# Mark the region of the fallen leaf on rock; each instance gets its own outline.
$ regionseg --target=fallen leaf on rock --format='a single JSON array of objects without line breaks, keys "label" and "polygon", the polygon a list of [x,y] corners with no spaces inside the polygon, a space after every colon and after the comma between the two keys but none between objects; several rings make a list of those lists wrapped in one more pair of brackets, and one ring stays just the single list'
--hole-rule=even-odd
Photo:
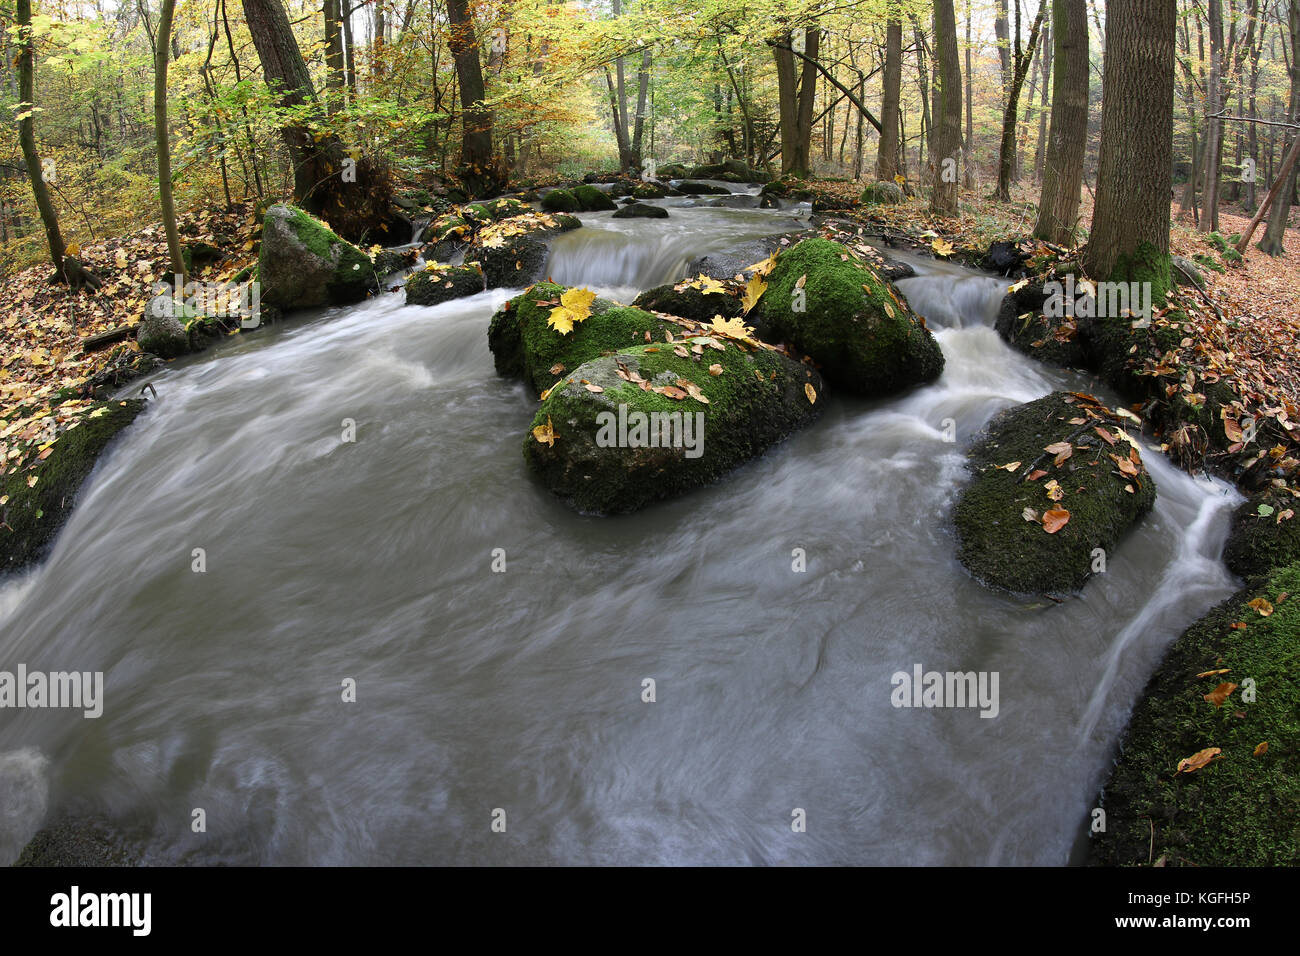
[{"label": "fallen leaf on rock", "polygon": [[1044,450],[1056,456],[1054,460],[1054,465],[1058,467],[1065,461],[1072,456],[1073,449],[1070,442],[1063,441],[1057,442],[1045,447]]},{"label": "fallen leaf on rock", "polygon": [[1209,693],[1203,695],[1203,699],[1213,704],[1216,708],[1220,707],[1231,694],[1238,686],[1236,683],[1228,682],[1218,684],[1215,689]]},{"label": "fallen leaf on rock", "polygon": [[1214,747],[1201,750],[1189,757],[1183,758],[1178,765],[1176,773],[1189,773],[1202,768],[1215,759],[1221,759],[1221,748]]},{"label": "fallen leaf on rock", "polygon": [[1272,615],[1274,609],[1272,604],[1266,599],[1262,597],[1258,597],[1246,603],[1248,606],[1256,610],[1261,616],[1266,617]]},{"label": "fallen leaf on rock", "polygon": [[1203,672],[1196,675],[1197,679],[1211,676],[1215,676],[1230,672],[1230,668],[1222,668]]},{"label": "fallen leaf on rock", "polygon": [[1021,467],[1022,463],[1021,461],[1014,461],[998,467],[1007,471],[1013,473]]},{"label": "fallen leaf on rock", "polygon": [[1070,519],[1070,512],[1064,509],[1052,509],[1044,513],[1042,523],[1045,531],[1050,534],[1054,534],[1067,524]]},{"label": "fallen leaf on rock", "polygon": [[1253,756],[1261,756],[1267,753],[1269,748],[1269,742],[1265,741],[1258,744],[1253,751]]},{"label": "fallen leaf on rock", "polygon": [[804,390],[810,404],[815,404],[817,397],[816,389],[809,383],[805,383]]},{"label": "fallen leaf on rock", "polygon": [[556,436],[553,430],[550,416],[547,417],[547,424],[534,427],[532,431],[534,438],[540,443],[553,447],[556,439]]}]

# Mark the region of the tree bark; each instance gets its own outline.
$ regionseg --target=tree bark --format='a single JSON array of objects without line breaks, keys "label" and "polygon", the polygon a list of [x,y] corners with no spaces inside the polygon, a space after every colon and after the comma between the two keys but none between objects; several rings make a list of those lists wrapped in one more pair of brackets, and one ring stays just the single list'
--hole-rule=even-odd
[{"label": "tree bark", "polygon": [[167,82],[169,55],[175,0],[162,0],[156,39],[155,59],[154,114],[155,119],[156,153],[161,212],[171,263],[172,274],[177,278],[176,294],[181,294],[184,286],[185,268],[176,219],[172,183],[167,101]]},{"label": "tree bark", "polygon": [[933,90],[934,103],[930,150],[930,162],[932,173],[931,209],[936,215],[955,216],[958,212],[958,178],[956,162],[961,145],[962,104],[961,75],[953,0],[934,0],[934,23],[936,78]]},{"label": "tree bark", "polygon": [[18,35],[17,43],[19,52],[17,61],[20,109],[18,124],[20,145],[34,197],[46,235],[52,263],[57,276],[63,277],[63,260],[65,247],[60,232],[57,214],[51,200],[40,158],[37,151],[34,132],[34,110],[35,57],[31,23],[31,0],[16,0],[15,12]]},{"label": "tree bark", "polygon": [[[1266,229],[1258,247],[1268,255],[1281,256],[1284,250],[1283,239],[1290,209],[1296,190],[1300,165],[1296,164],[1292,155],[1292,166],[1278,177],[1281,189],[1274,199]],[[1288,30],[1291,38],[1290,75],[1290,98],[1288,110],[1288,120],[1292,123],[1300,123],[1300,0],[1291,0],[1288,9]],[[1291,130],[1288,153],[1295,154],[1295,144],[1300,138],[1300,130]]]},{"label": "tree bark", "polygon": [[1055,74],[1052,79],[1052,102],[1048,140],[1038,214],[1034,235],[1049,242],[1065,244],[1072,240],[1077,220],[1087,139],[1089,74],[1088,29],[1085,0],[1053,0]]},{"label": "tree bark", "polygon": [[999,173],[996,197],[1003,202],[1010,201],[1010,184],[1015,177],[1017,152],[1016,133],[1019,97],[1036,49],[1045,12],[1047,0],[1040,0],[1037,16],[1032,26],[1027,45],[1023,55],[1018,49],[1010,88],[1008,89],[1003,119],[999,159]]},{"label": "tree bark", "polygon": [[1172,118],[1176,0],[1111,0],[1107,5],[1102,126],[1095,209],[1083,263],[1087,275],[1103,280],[1152,282],[1152,297],[1162,301],[1170,283],[1169,240],[1172,181]]},{"label": "tree bark", "polygon": [[450,22],[449,45],[454,60],[462,108],[462,145],[460,175],[471,197],[497,192],[503,179],[493,159],[492,145],[494,117],[492,111],[485,106],[485,86],[480,62],[478,43],[467,0],[447,0],[448,17]]},{"label": "tree bark", "polygon": [[881,126],[876,168],[876,179],[884,181],[892,181],[898,172],[899,125],[898,118],[901,89],[902,59],[902,27],[901,18],[889,19],[886,28],[886,40],[882,98],[881,103]]}]

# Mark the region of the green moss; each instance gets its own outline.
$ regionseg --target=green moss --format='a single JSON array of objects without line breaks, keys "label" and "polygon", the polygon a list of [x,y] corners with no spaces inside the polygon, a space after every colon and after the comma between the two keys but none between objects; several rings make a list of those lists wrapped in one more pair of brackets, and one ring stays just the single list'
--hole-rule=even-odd
[{"label": "green moss", "polygon": [[1168,292],[1172,287],[1170,255],[1167,251],[1162,252],[1149,242],[1143,242],[1130,254],[1124,254],[1119,256],[1108,280],[1112,282],[1151,282],[1151,296],[1153,308],[1165,303]]},{"label": "green moss", "polygon": [[880,181],[866,185],[859,198],[860,203],[872,205],[879,204],[897,204],[902,202],[904,198],[903,190],[896,183],[885,181]]},{"label": "green moss", "polygon": [[[704,346],[701,355],[678,356],[667,344],[634,347],[584,364],[563,378],[540,405],[531,427],[550,425],[556,437],[553,447],[539,442],[530,432],[524,443],[525,459],[544,484],[583,512],[620,514],[715,480],[815,418],[822,408],[807,399],[806,383],[820,394],[824,383],[812,369],[769,350],[749,350],[727,341],[721,351],[707,346],[703,336],[685,342]],[[621,405],[629,412],[703,414],[703,443],[699,457],[689,457],[683,448],[601,447],[597,444],[602,411],[617,415]],[[618,376],[620,368],[657,386],[677,386],[679,380],[697,386],[708,400],[707,404],[690,397],[679,400],[645,389]],[[709,366],[720,365],[720,375],[710,375]],[[602,391],[589,391],[588,383]]]},{"label": "green moss", "polygon": [[527,203],[515,198],[508,197],[489,201],[483,204],[490,214],[493,220],[497,221],[532,212],[532,208]]},{"label": "green moss", "polygon": [[581,209],[585,211],[604,211],[613,210],[617,208],[612,199],[604,192],[591,185],[584,184],[574,188],[572,192]]},{"label": "green moss", "polygon": [[[1292,564],[1242,590],[1189,628],[1172,646],[1134,711],[1101,803],[1107,812],[1107,831],[1092,838],[1089,858],[1094,864],[1141,865],[1163,860],[1166,865],[1231,866],[1293,866],[1300,862],[1300,565]],[[1179,762],[1203,749],[1220,747],[1221,758],[1194,772],[1176,773]],[[1240,684],[1219,708],[1203,698],[1222,681]],[[1272,616],[1262,617],[1248,602],[1261,597],[1274,605]],[[1243,699],[1247,678],[1255,683],[1255,702]],[[1267,742],[1267,752],[1255,756],[1255,749]],[[1196,676],[1226,668],[1228,673]]]},{"label": "green moss", "polygon": [[[117,433],[131,423],[144,407],[144,401],[132,400],[98,403],[78,424],[62,433],[51,447],[51,454],[32,469],[23,469],[0,480],[0,497],[7,496],[8,500],[0,509],[4,524],[0,529],[0,571],[13,571],[39,559],[70,513],[78,490],[92,470],[99,456]],[[36,476],[37,484],[29,488],[28,479]]]},{"label": "green moss", "polygon": [[[334,265],[333,273],[326,285],[326,292],[329,302],[339,304],[361,301],[367,297],[377,280],[372,262],[368,256],[355,246],[339,237],[322,222],[296,207],[287,205],[290,213],[286,221],[301,244],[313,255]],[[266,255],[265,242],[261,254]]]},{"label": "green moss", "polygon": [[599,298],[593,302],[591,315],[563,336],[547,324],[554,305],[537,303],[557,301],[567,289],[554,283],[542,282],[511,300],[493,316],[489,329],[489,342],[499,374],[522,377],[539,393],[549,388],[565,374],[590,360],[645,341],[647,331],[657,341],[663,341],[664,321],[640,309],[619,305]]},{"label": "green moss", "polygon": [[435,269],[424,269],[416,272],[409,277],[404,286],[406,304],[430,306],[483,291],[484,279],[482,271],[475,265],[457,267],[447,266]]},{"label": "green moss", "polygon": [[1300,511],[1300,502],[1290,494],[1277,489],[1270,489],[1251,497],[1236,510],[1223,557],[1228,568],[1239,576],[1249,577],[1269,572],[1275,568],[1300,562],[1300,516],[1279,520],[1283,513]]},{"label": "green moss", "polygon": [[[866,395],[881,396],[936,379],[942,372],[944,360],[937,343],[891,286],[866,265],[856,260],[844,246],[824,239],[807,239],[779,255],[757,309],[759,334],[770,341],[785,339],[819,363],[827,379],[836,387]],[[798,293],[802,293],[804,309],[797,312]]]},{"label": "green moss", "polygon": [[542,210],[549,212],[563,212],[572,213],[581,211],[582,206],[572,191],[564,189],[554,189],[545,194],[541,200]]},{"label": "green moss", "polygon": [[[1109,555],[1135,521],[1153,506],[1156,491],[1154,481],[1144,468],[1135,479],[1121,475],[1110,453],[1127,456],[1130,448],[1124,441],[1112,447],[1093,432],[1091,418],[1083,426],[1070,425],[1070,419],[1089,417],[1063,393],[1056,393],[999,414],[969,453],[973,479],[960,496],[954,514],[961,561],[978,580],[990,586],[1019,593],[1064,593],[1079,589],[1092,574],[1093,550],[1102,547]],[[1026,507],[1040,514],[1057,507],[1070,513],[1068,524],[1050,535],[1038,521],[1024,518]],[[1075,450],[1059,468],[1045,447],[1069,439]],[[1057,502],[1049,497],[1047,483],[1055,478],[1065,495]],[[1036,468],[1048,473],[1036,481],[1028,481],[1026,475]],[[1000,466],[1015,462],[1022,462],[1012,473]]]}]

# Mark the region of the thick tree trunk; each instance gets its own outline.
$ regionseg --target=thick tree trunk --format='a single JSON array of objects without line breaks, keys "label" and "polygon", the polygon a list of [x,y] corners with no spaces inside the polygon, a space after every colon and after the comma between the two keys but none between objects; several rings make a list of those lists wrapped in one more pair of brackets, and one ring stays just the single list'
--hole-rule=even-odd
[{"label": "thick tree trunk", "polygon": [[161,211],[171,264],[172,273],[177,279],[176,293],[181,293],[184,285],[185,266],[177,227],[172,184],[167,97],[167,81],[170,41],[175,4],[175,0],[162,0],[156,39],[155,64],[154,108],[156,143],[156,154]]},{"label": "thick tree trunk", "polygon": [[35,64],[34,44],[31,29],[31,0],[15,0],[16,22],[19,31],[17,43],[19,50],[17,62],[20,109],[18,124],[20,145],[38,211],[45,231],[53,267],[57,276],[63,276],[64,244],[60,232],[57,214],[50,197],[45,178],[46,172],[42,167],[35,143],[34,124],[35,100],[34,96]]},{"label": "thick tree trunk", "polygon": [[324,0],[323,6],[324,32],[326,44],[326,86],[332,95],[327,99],[327,109],[332,111],[338,108],[342,100],[341,94],[345,87],[345,64],[341,16],[345,0]]},{"label": "thick tree trunk", "polygon": [[1102,128],[1095,210],[1083,262],[1087,275],[1103,280],[1152,282],[1152,296],[1162,301],[1170,282],[1169,239],[1172,180],[1172,117],[1176,0],[1110,0],[1107,7]]},{"label": "thick tree trunk", "polygon": [[1089,75],[1088,29],[1085,0],[1053,0],[1054,44],[1055,73],[1052,80],[1052,106],[1038,215],[1033,235],[1050,242],[1064,244],[1072,240],[1077,220],[1087,139]]},{"label": "thick tree trunk", "polygon": [[957,161],[961,143],[962,108],[961,75],[953,0],[934,0],[934,24],[936,76],[933,93],[934,103],[930,150],[930,162],[932,173],[931,210],[938,215],[955,216],[958,212],[958,178]]},{"label": "thick tree trunk", "polygon": [[462,108],[462,146],[460,176],[471,196],[485,195],[497,191],[503,182],[492,153],[493,113],[484,105],[485,89],[473,19],[469,12],[467,0],[448,0],[447,7],[450,25],[449,46],[454,59]]},{"label": "thick tree trunk", "polygon": [[779,123],[781,145],[782,175],[805,177],[811,173],[811,139],[817,71],[816,63],[820,31],[816,26],[805,29],[805,48],[801,57],[802,71],[796,71],[796,58],[791,34],[785,33],[773,47],[778,77]]},{"label": "thick tree trunk", "polygon": [[890,19],[886,27],[886,40],[881,109],[881,128],[876,167],[876,179],[881,180],[893,180],[898,171],[899,126],[898,117],[901,88],[902,58],[902,19]]}]

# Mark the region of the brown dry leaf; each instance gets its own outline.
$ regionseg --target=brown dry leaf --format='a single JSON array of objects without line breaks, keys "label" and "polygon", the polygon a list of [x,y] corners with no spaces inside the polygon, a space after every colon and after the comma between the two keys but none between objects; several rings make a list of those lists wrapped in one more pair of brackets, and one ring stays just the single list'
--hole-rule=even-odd
[{"label": "brown dry leaf", "polygon": [[1043,477],[1048,473],[1044,470],[1036,469],[1027,476],[1029,481],[1036,481]]},{"label": "brown dry leaf", "polygon": [[1021,461],[1014,461],[998,467],[1009,472],[1013,473],[1021,467],[1022,463]]},{"label": "brown dry leaf", "polygon": [[553,447],[556,439],[556,435],[553,429],[550,416],[548,416],[546,425],[539,425],[533,428],[532,433],[535,439],[540,443]]},{"label": "brown dry leaf", "polygon": [[1253,756],[1261,756],[1267,753],[1269,748],[1269,745],[1267,741],[1263,741],[1256,746],[1253,751]]},{"label": "brown dry leaf", "polygon": [[1050,534],[1054,534],[1067,524],[1070,519],[1070,511],[1063,509],[1052,509],[1044,513],[1042,522],[1045,531]]},{"label": "brown dry leaf", "polygon": [[1218,684],[1215,689],[1209,693],[1203,695],[1203,699],[1213,704],[1216,708],[1220,707],[1238,686],[1236,683],[1228,682]]},{"label": "brown dry leaf", "polygon": [[1196,678],[1202,678],[1210,676],[1217,676],[1229,672],[1230,668],[1221,668],[1219,669],[1211,670],[1200,673],[1196,675]]},{"label": "brown dry leaf", "polygon": [[723,367],[719,364],[716,363],[709,366],[708,369],[709,374],[713,376],[720,376],[723,371]]},{"label": "brown dry leaf", "polygon": [[806,396],[811,404],[815,404],[817,397],[816,389],[809,383],[805,383],[804,390]]},{"label": "brown dry leaf", "polygon": [[660,389],[655,389],[658,393],[675,400],[683,400],[688,397],[688,392],[673,386],[666,386]]},{"label": "brown dry leaf", "polygon": [[1189,757],[1183,758],[1178,765],[1176,773],[1193,772],[1204,767],[1216,759],[1221,759],[1221,748],[1214,747],[1204,749]]},{"label": "brown dry leaf", "polygon": [[1039,515],[1037,511],[1030,507],[1025,507],[1022,513],[1022,516],[1025,521],[1037,523],[1039,520]]},{"label": "brown dry leaf", "polygon": [[1046,446],[1044,450],[1056,456],[1054,460],[1054,465],[1058,467],[1065,461],[1072,456],[1073,449],[1070,442],[1062,441]]},{"label": "brown dry leaf", "polygon": [[1256,610],[1261,616],[1266,617],[1272,615],[1274,609],[1272,604],[1266,599],[1262,597],[1258,597],[1246,603],[1248,606]]},{"label": "brown dry leaf", "polygon": [[549,374],[558,376],[565,371],[565,366],[560,363],[555,363],[549,370]]},{"label": "brown dry leaf", "polygon": [[603,393],[604,391],[603,387],[590,383],[585,383],[583,388],[592,393]]},{"label": "brown dry leaf", "polygon": [[1110,432],[1100,427],[1094,426],[1094,432],[1111,446],[1116,445],[1116,440]]}]

